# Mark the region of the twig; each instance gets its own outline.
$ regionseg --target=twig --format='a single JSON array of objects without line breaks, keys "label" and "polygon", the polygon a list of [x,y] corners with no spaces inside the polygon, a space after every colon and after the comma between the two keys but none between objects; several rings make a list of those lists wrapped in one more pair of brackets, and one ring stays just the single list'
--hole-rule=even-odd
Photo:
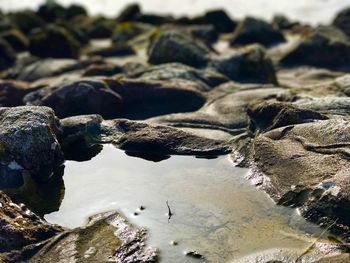
[{"label": "twig", "polygon": [[168,203],[168,199],[166,202],[166,204],[168,208],[168,222],[169,222],[173,214],[170,207]]}]

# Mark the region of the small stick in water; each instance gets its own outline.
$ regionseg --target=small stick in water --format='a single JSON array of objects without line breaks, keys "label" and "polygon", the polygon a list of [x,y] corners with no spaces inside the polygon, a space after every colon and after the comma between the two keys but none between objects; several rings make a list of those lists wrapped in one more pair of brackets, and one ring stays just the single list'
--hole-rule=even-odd
[{"label": "small stick in water", "polygon": [[173,214],[168,203],[168,199],[166,202],[166,204],[168,208],[168,222],[169,222]]}]

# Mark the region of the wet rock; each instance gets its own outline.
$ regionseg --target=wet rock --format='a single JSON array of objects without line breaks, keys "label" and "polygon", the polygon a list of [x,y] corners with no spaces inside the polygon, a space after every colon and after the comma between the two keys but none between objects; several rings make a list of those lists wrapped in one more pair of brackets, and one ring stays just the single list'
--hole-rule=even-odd
[{"label": "wet rock", "polygon": [[309,32],[304,34],[301,41],[284,56],[281,60],[281,64],[290,66],[297,65],[309,65],[330,68],[337,68],[348,67],[348,62],[350,59],[350,43],[342,32],[332,27],[323,27],[321,26]]},{"label": "wet rock", "polygon": [[179,129],[160,125],[148,124],[144,122],[137,122],[124,119],[116,119],[109,122],[105,122],[103,129],[105,129],[107,136],[110,134],[115,134],[110,136],[110,140],[120,148],[131,153],[138,153],[164,155],[178,154],[181,155],[212,156],[221,155],[230,152],[231,149],[226,142],[217,140],[208,139],[190,134]]},{"label": "wet rock", "polygon": [[30,87],[28,83],[20,81],[4,80],[0,80],[0,106],[5,107],[11,107],[23,105],[23,97],[27,94],[31,92],[36,90],[36,88]]},{"label": "wet rock", "polygon": [[140,35],[150,31],[153,30],[153,26],[148,25],[143,23],[133,22],[125,22],[123,23],[117,24],[117,25],[112,35],[112,39],[113,43],[115,43],[119,45],[125,44],[129,41]]},{"label": "wet rock", "polygon": [[59,118],[63,118],[76,115],[93,114],[100,114],[106,118],[111,118],[119,116],[122,105],[122,98],[108,87],[102,80],[86,79],[81,80],[56,86],[47,87],[31,93],[24,97],[24,102],[28,105],[47,106],[51,107]]},{"label": "wet rock", "polygon": [[104,213],[91,218],[87,226],[83,228],[79,228],[59,235],[42,248],[35,256],[28,261],[29,263],[50,262],[55,262],[60,263],[73,261],[78,263],[87,262],[132,262],[149,263],[157,261],[157,253],[156,249],[146,246],[146,242],[147,234],[146,230],[137,228],[133,226],[129,223],[117,213]]},{"label": "wet rock", "polygon": [[265,131],[270,130],[281,127],[298,124],[312,122],[316,120],[323,120],[328,119],[326,116],[312,110],[298,107],[290,103],[280,102],[263,102],[261,103],[253,104],[249,105],[248,112],[252,122],[252,128],[257,129],[261,131]]},{"label": "wet rock", "polygon": [[11,46],[12,48],[18,52],[27,50],[29,46],[29,41],[25,35],[18,30],[14,29],[10,29],[12,30],[5,31],[5,32],[0,34],[0,37],[7,41]]},{"label": "wet rock", "polygon": [[15,51],[8,42],[0,38],[0,58],[1,56],[0,65],[0,71],[1,71],[11,66],[15,63],[16,59],[16,53]]},{"label": "wet rock", "polygon": [[[23,205],[18,205],[12,202],[10,198],[2,192],[0,191],[0,229],[0,260],[3,262],[7,262],[5,252],[9,252],[15,250],[19,250],[26,246],[46,240],[52,237],[63,230],[58,227],[51,225],[42,220]],[[12,257],[8,257],[9,261]]]},{"label": "wet rock", "polygon": [[211,71],[203,70],[199,70],[183,64],[179,63],[166,63],[168,64],[163,64],[146,68],[147,69],[140,70],[132,74],[129,74],[129,77],[141,79],[147,81],[163,81],[166,83],[178,84],[181,83],[185,84],[187,83],[194,86],[198,86],[198,90],[204,91],[208,91],[217,86],[228,81],[227,77],[221,74]]},{"label": "wet rock", "polygon": [[134,21],[136,17],[140,14],[141,14],[141,9],[139,5],[134,3],[128,5],[122,10],[117,19],[119,23],[120,22],[123,22]]},{"label": "wet rock", "polygon": [[332,231],[348,241],[350,236],[350,222],[347,216],[350,198],[349,193],[348,175],[349,167],[349,151],[348,138],[350,125],[348,119],[337,118],[309,123],[289,126],[272,130],[257,136],[254,141],[254,150],[251,156],[255,166],[250,177],[253,182],[264,189],[280,204],[297,207],[307,219],[325,226],[330,226]]},{"label": "wet rock", "polygon": [[342,30],[349,38],[350,36],[350,8],[346,8],[337,14],[333,22],[333,25],[338,28]]},{"label": "wet rock", "polygon": [[277,79],[275,70],[273,64],[271,60],[267,55],[265,50],[262,46],[258,45],[252,45],[240,49],[233,54],[227,57],[219,58],[212,61],[209,65],[209,67],[214,69],[219,72],[227,76],[232,80],[243,82],[258,83],[270,83],[277,84]]},{"label": "wet rock", "polygon": [[124,70],[120,66],[112,64],[93,64],[88,67],[83,71],[82,76],[112,76],[120,73]]},{"label": "wet rock", "polygon": [[27,35],[32,30],[36,28],[39,28],[45,25],[45,22],[34,12],[29,10],[25,10],[23,11],[15,12],[10,15],[10,18],[23,33]]},{"label": "wet rock", "polygon": [[232,32],[235,28],[236,27],[236,23],[230,18],[224,10],[213,10],[206,12],[206,13],[203,18],[203,23],[213,25],[218,32],[223,33],[228,33]]},{"label": "wet rock", "polygon": [[177,62],[181,63],[198,68],[205,67],[209,60],[208,55],[209,57],[210,52],[209,48],[203,43],[198,40],[193,38],[190,34],[176,30],[166,30],[168,31],[161,32],[159,36],[155,39],[153,43],[150,47],[148,51],[149,57],[148,61],[152,64],[161,64],[166,63]]},{"label": "wet rock", "polygon": [[63,155],[56,137],[56,133],[58,133],[58,123],[53,111],[46,107],[34,107],[22,106],[11,108],[0,108],[0,142],[1,146],[0,148],[1,170],[2,170],[0,183],[2,187],[10,186],[12,183],[18,185],[21,180],[21,172],[24,170],[29,171],[34,177],[40,181],[44,181],[51,176],[53,170],[61,165],[63,161]]},{"label": "wet rock", "polygon": [[154,81],[123,79],[119,80],[107,79],[108,84],[113,91],[119,94],[123,99],[123,113],[119,116],[132,119],[145,119],[151,117],[170,113],[192,111],[196,110],[202,106],[205,102],[205,97],[192,85],[178,83],[174,84]]},{"label": "wet rock", "polygon": [[29,37],[30,43],[29,50],[32,54],[40,57],[63,58],[76,58],[79,56],[79,52],[80,46],[78,42],[68,31],[61,27],[53,25],[48,26],[32,32]]},{"label": "wet rock", "polygon": [[235,30],[234,35],[230,43],[232,46],[237,45],[244,45],[248,44],[257,43],[261,44],[265,46],[270,46],[285,41],[283,34],[276,29],[270,24],[262,20],[251,17],[247,17],[242,21],[238,24]]},{"label": "wet rock", "polygon": [[110,57],[118,57],[134,55],[136,53],[134,49],[130,46],[126,45],[113,45],[113,46],[97,49],[93,50],[89,52],[88,53],[89,56],[93,56]]}]

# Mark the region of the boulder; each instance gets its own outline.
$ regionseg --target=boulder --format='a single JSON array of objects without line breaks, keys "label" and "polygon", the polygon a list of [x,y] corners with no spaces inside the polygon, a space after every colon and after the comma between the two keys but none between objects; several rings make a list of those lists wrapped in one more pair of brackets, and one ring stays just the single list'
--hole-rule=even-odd
[{"label": "boulder", "polygon": [[339,12],[336,16],[332,24],[336,27],[343,31],[349,38],[350,36],[350,7],[347,8]]},{"label": "boulder", "polygon": [[12,48],[18,52],[25,51],[28,49],[29,45],[29,41],[28,39],[23,33],[16,29],[11,29],[0,34],[0,37],[7,41],[11,46]]},{"label": "boulder", "polygon": [[136,54],[135,50],[130,46],[128,45],[123,44],[119,45],[112,45],[112,46],[95,49],[92,50],[87,53],[90,56],[112,57],[120,57],[134,55]]},{"label": "boulder", "polygon": [[160,33],[158,37],[154,40],[150,47],[148,51],[149,56],[148,61],[152,64],[161,64],[173,62],[177,62],[185,64],[194,67],[198,68],[206,66],[209,60],[210,49],[202,42],[197,39],[193,38],[190,34],[177,30],[168,30]]},{"label": "boulder", "polygon": [[114,44],[121,45],[125,44],[129,41],[140,35],[141,35],[154,29],[154,27],[153,26],[142,23],[134,22],[124,22],[116,25],[112,35],[112,40]]},{"label": "boulder", "polygon": [[281,64],[288,66],[301,65],[309,65],[328,68],[341,68],[343,67],[348,68],[350,59],[350,43],[345,35],[339,30],[333,27],[323,27],[321,26],[304,34],[299,43],[290,50],[287,53],[281,60]]},{"label": "boulder", "polygon": [[6,69],[14,64],[16,60],[16,53],[15,51],[8,42],[3,39],[0,38],[0,58],[1,56],[0,65],[0,71]]},{"label": "boulder", "polygon": [[23,105],[23,97],[27,94],[31,92],[36,90],[38,88],[32,87],[30,87],[28,83],[22,81],[4,80],[0,80],[0,106],[3,107],[11,107]]},{"label": "boulder", "polygon": [[275,69],[273,64],[271,60],[266,53],[265,49],[261,46],[257,44],[239,49],[231,55],[224,57],[217,58],[210,62],[209,67],[225,75],[231,79],[237,81],[241,82],[260,83],[270,83],[277,84],[277,79]]},{"label": "boulder", "polygon": [[59,125],[54,113],[50,108],[44,107],[36,107],[20,106],[22,107],[6,108],[7,107],[0,108],[0,145],[0,157],[1,163],[0,167],[1,171],[0,183],[3,188],[9,188],[21,185],[23,183],[22,178],[22,172],[25,170],[32,174],[33,177],[39,181],[45,181],[52,175],[53,171],[63,163],[63,155],[59,144],[55,135],[59,132]]},{"label": "boulder", "polygon": [[107,84],[104,81],[95,79],[83,79],[78,81],[74,81],[70,83],[65,83],[61,85],[47,87],[31,93],[25,96],[24,102],[28,105],[48,106],[55,110],[56,115],[60,118],[63,118],[76,115],[93,114],[100,114],[106,118],[112,118],[119,115],[122,107],[122,98],[118,94],[111,90]]},{"label": "boulder", "polygon": [[21,31],[26,35],[30,33],[30,31],[36,28],[39,28],[45,25],[45,21],[40,18],[35,12],[28,10],[23,10],[25,11],[20,11],[10,14],[10,18]]},{"label": "boulder", "polygon": [[80,46],[78,41],[65,29],[61,27],[53,25],[51,25],[41,28],[32,32],[29,37],[30,44],[29,46],[29,50],[32,54],[40,57],[63,58],[78,58]]},{"label": "boulder", "polygon": [[125,22],[134,21],[136,17],[140,14],[141,14],[141,9],[139,5],[135,3],[133,3],[128,5],[120,12],[120,13],[117,19],[118,22]]},{"label": "boulder", "polygon": [[66,11],[65,7],[64,7],[56,2],[57,1],[47,1],[39,6],[38,9],[37,13],[41,18],[47,22],[53,22],[58,19],[65,19],[66,17]]},{"label": "boulder", "polygon": [[235,29],[236,25],[235,21],[232,20],[224,10],[213,10],[206,12],[203,18],[203,23],[213,25],[215,28],[215,30],[221,33],[229,33],[233,31]]},{"label": "boulder", "polygon": [[269,46],[280,43],[285,41],[284,35],[272,26],[272,25],[265,21],[251,17],[247,17],[237,25],[236,29],[235,29],[233,37],[230,42],[231,46],[240,45],[252,44],[253,43],[258,43],[265,46]]}]

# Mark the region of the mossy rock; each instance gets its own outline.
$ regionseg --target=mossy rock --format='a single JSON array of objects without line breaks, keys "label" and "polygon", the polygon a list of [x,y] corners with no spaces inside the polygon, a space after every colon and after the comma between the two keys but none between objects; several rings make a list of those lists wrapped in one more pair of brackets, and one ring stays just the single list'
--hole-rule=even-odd
[{"label": "mossy rock", "polygon": [[62,27],[57,26],[53,25],[48,26],[37,30],[31,33],[29,37],[30,43],[29,49],[32,54],[41,57],[64,58],[78,58],[79,54],[79,43],[67,30]]},{"label": "mossy rock", "polygon": [[247,17],[242,21],[240,22],[235,30],[234,35],[230,42],[231,46],[239,45],[243,45],[257,43],[261,44],[265,46],[270,46],[285,41],[283,34],[272,26],[272,25],[265,21],[251,17]]},{"label": "mossy rock", "polygon": [[20,31],[16,29],[12,29],[10,30],[3,32],[5,33],[0,34],[0,36],[8,42],[14,50],[19,51],[24,51],[28,49],[29,45],[29,41],[27,37]]},{"label": "mossy rock", "polygon": [[16,53],[15,51],[7,41],[1,38],[0,39],[0,71],[6,69],[14,64],[16,60]]}]

